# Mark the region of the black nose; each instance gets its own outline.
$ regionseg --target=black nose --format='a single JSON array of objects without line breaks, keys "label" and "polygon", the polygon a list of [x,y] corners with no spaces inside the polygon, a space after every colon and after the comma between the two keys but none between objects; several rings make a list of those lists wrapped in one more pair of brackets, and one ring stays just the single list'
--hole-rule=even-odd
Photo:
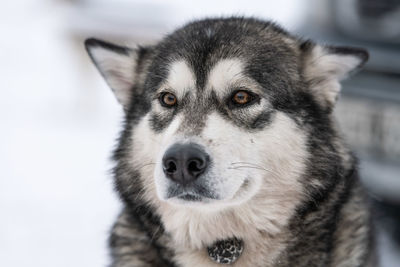
[{"label": "black nose", "polygon": [[175,144],[170,148],[166,151],[162,161],[163,166],[163,170],[166,176],[170,179],[180,184],[185,185],[195,180],[206,170],[209,163],[209,155],[202,150],[199,145],[191,144]]}]

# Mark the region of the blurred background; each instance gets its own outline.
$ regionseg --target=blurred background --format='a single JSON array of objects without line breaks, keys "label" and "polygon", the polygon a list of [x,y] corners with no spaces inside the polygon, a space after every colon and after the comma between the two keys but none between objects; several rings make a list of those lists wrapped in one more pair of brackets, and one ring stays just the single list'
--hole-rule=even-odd
[{"label": "blurred background", "polygon": [[85,53],[82,41],[88,37],[96,37],[124,44],[149,44],[155,42],[174,29],[193,19],[224,15],[245,15],[274,20],[292,32],[314,39],[322,43],[361,46],[370,50],[370,60],[363,71],[344,83],[343,93],[336,110],[343,131],[360,158],[363,182],[373,196],[382,267],[400,266],[400,0],[303,0],[257,1],[209,0],[197,1],[169,0],[16,0],[2,2],[0,10],[0,167],[0,266],[66,266],[106,266],[109,261],[106,241],[109,229],[121,206],[112,188],[110,154],[119,130],[122,114],[121,108]]}]

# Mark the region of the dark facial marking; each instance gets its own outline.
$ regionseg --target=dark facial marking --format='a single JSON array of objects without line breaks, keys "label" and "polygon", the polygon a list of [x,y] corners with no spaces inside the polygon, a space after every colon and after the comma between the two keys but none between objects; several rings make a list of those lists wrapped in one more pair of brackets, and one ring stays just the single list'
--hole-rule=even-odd
[{"label": "dark facial marking", "polygon": [[156,133],[160,133],[162,131],[169,125],[175,116],[177,112],[176,110],[172,110],[163,114],[157,113],[153,113],[150,118],[150,126]]},{"label": "dark facial marking", "polygon": [[251,129],[255,129],[260,130],[264,128],[265,126],[270,124],[272,120],[272,117],[274,113],[271,111],[265,111],[256,117],[256,118],[252,123],[250,126]]},{"label": "dark facial marking", "polygon": [[202,93],[198,93],[198,97],[194,98],[192,97],[190,102],[181,110],[184,115],[184,119],[179,129],[179,131],[183,132],[187,134],[198,135],[204,127],[207,119],[207,115],[216,110],[220,102],[217,97],[213,90],[210,94]]}]

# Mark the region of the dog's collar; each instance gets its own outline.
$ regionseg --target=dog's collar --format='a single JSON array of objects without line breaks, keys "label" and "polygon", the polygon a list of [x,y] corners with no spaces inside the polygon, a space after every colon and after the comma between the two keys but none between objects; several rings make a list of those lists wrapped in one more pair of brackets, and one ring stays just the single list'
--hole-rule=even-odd
[{"label": "dog's collar", "polygon": [[209,257],[210,257],[214,262],[222,264],[231,264],[233,263],[239,258],[243,251],[243,241],[235,237],[234,238],[216,241],[216,242],[207,248]]}]

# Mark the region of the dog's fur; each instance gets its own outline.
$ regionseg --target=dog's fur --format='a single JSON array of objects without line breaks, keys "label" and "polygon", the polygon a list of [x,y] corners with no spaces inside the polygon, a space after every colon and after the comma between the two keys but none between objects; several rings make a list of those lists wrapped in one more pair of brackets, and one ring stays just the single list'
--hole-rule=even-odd
[{"label": "dog's fur", "polygon": [[[369,56],[365,50],[345,47],[322,46],[296,37],[270,22],[243,18],[225,18],[196,21],[180,28],[153,46],[130,48],[111,44],[94,39],[87,39],[86,47],[93,61],[115,94],[125,111],[124,129],[114,154],[116,165],[114,171],[116,188],[124,204],[124,208],[113,228],[110,240],[113,267],[144,266],[220,266],[208,257],[206,248],[216,241],[236,237],[244,241],[244,252],[233,266],[374,266],[369,209],[358,178],[356,161],[339,134],[332,112],[340,89],[339,81],[364,64]],[[165,177],[161,165],[161,159],[168,148],[177,143],[198,145],[210,155],[211,166],[189,189],[183,188]],[[232,104],[231,95],[237,89],[251,91],[256,98],[251,104],[239,107]],[[160,105],[159,97],[165,91],[176,95],[179,103],[171,109]],[[185,200],[170,194],[179,190],[200,196],[200,199]]]}]

